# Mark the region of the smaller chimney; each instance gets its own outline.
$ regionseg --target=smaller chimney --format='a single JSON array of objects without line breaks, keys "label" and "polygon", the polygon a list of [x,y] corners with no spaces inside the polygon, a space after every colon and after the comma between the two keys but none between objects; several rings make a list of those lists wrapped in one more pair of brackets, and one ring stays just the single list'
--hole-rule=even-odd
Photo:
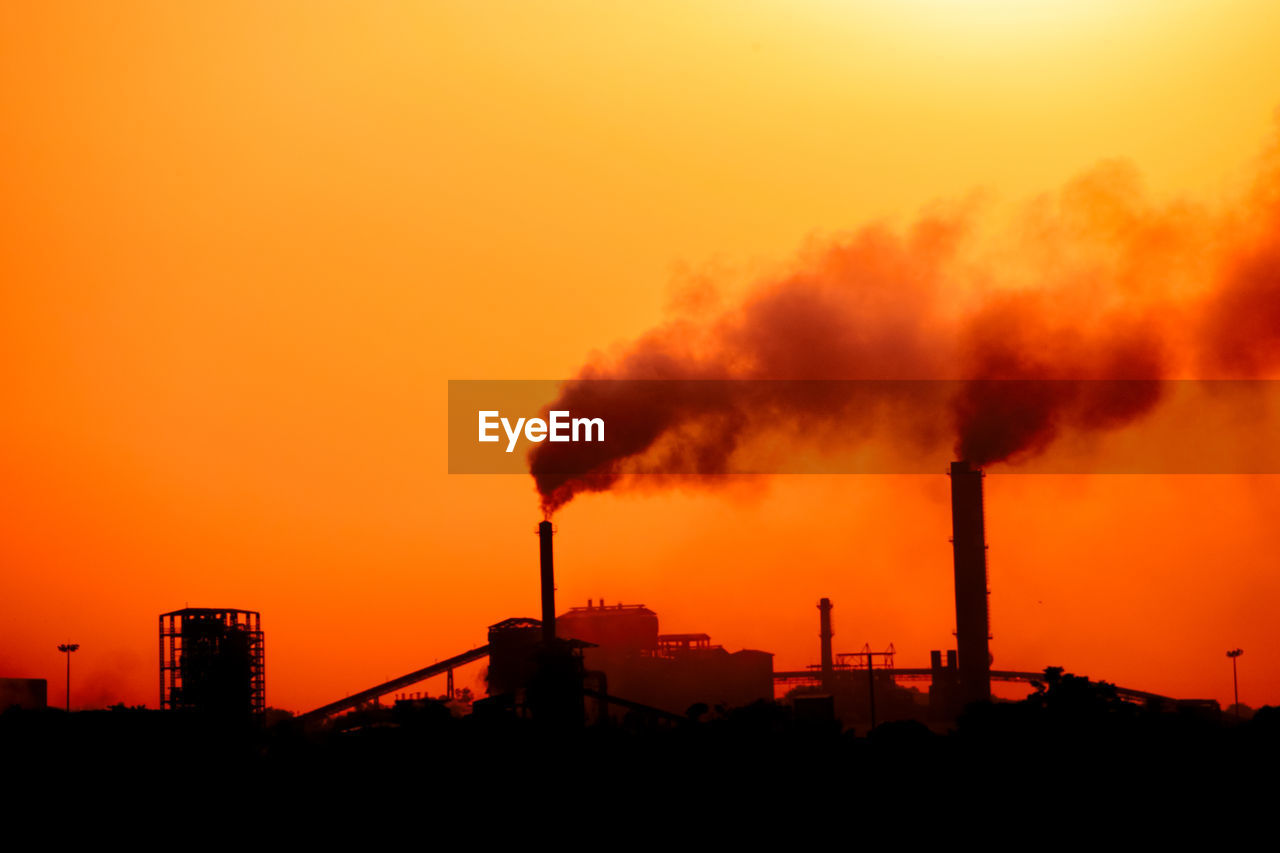
[{"label": "smaller chimney", "polygon": [[820,613],[821,665],[821,682],[824,689],[829,690],[832,686],[834,668],[833,664],[832,643],[833,633],[831,619],[831,611],[833,606],[829,598],[822,598],[818,606]]},{"label": "smaller chimney", "polygon": [[552,645],[556,636],[555,617],[555,595],[552,540],[553,531],[551,522],[545,520],[539,523],[538,529],[540,545],[541,591],[543,643],[548,646]]}]

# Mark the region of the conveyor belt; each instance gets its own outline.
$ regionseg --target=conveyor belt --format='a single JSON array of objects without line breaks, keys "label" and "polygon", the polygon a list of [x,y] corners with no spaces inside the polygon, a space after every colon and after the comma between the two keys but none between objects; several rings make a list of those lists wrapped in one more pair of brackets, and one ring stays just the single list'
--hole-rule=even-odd
[{"label": "conveyor belt", "polygon": [[452,669],[488,656],[491,647],[486,644],[432,665],[304,713],[298,719],[305,721],[316,720],[349,710],[384,695],[404,688]]}]

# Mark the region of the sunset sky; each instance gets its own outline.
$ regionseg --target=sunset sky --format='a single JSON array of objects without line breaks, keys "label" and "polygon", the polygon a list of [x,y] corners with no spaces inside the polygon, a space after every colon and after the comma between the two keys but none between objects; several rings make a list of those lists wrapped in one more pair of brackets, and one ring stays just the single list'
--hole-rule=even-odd
[{"label": "sunset sky", "polygon": [[[49,678],[51,703],[62,701],[62,642],[75,642],[72,705],[158,704],[156,615],[188,605],[260,610],[266,636],[267,704],[299,712],[484,643],[487,624],[537,613],[537,494],[530,476],[447,474],[448,379],[564,379],[674,317],[708,317],[870,223],[904,233],[923,215],[982,206],[984,223],[1021,220],[1018,212],[1071,199],[1077,187],[1116,186],[1179,222],[1181,246],[1248,229],[1280,108],[1280,7],[1271,0],[779,0],[680,2],[54,2],[5,4],[0,23],[0,676]],[[1278,476],[1014,476],[992,466],[986,481],[994,666],[1033,671],[1049,665],[1163,695],[1232,701],[1228,648],[1240,647],[1241,701],[1280,704]],[[581,495],[555,515],[560,609],[592,599],[649,605],[666,631],[704,631],[727,647],[772,650],[778,670],[817,662],[817,599],[833,599],[837,652],[896,644],[899,666],[927,666],[929,649],[954,647],[948,478],[937,476],[778,476],[721,488],[644,489]],[[1195,280],[1198,267],[1174,264],[1154,241],[1137,269]],[[481,690],[478,666],[458,683]]]}]

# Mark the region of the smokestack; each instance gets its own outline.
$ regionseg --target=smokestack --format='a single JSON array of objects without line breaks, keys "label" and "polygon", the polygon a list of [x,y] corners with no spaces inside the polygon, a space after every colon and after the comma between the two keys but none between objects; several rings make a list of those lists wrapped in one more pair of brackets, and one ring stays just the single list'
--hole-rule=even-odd
[{"label": "smokestack", "polygon": [[961,701],[966,703],[990,700],[990,676],[988,583],[981,469],[973,468],[966,461],[955,461],[950,466],[952,508],[957,650]]},{"label": "smokestack", "polygon": [[541,591],[543,642],[549,647],[554,641],[556,635],[555,622],[555,597],[552,538],[553,532],[551,521],[545,520],[539,523],[538,529],[540,545]]},{"label": "smokestack", "polygon": [[820,613],[821,665],[821,681],[823,688],[827,690],[831,689],[833,678],[833,666],[832,641],[833,633],[831,619],[831,611],[833,607],[829,598],[822,598],[818,606]]}]

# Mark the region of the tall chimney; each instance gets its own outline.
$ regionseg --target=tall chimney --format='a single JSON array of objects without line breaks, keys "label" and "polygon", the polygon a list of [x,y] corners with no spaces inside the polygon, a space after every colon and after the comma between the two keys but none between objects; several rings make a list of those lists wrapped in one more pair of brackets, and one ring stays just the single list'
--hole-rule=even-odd
[{"label": "tall chimney", "polygon": [[552,539],[553,531],[551,521],[545,520],[539,523],[538,529],[540,545],[541,591],[543,642],[549,647],[554,641],[556,635],[555,622],[555,595]]},{"label": "tall chimney", "polygon": [[823,689],[830,690],[832,686],[833,676],[832,633],[831,611],[833,606],[829,598],[822,598],[819,603],[820,617],[821,661],[821,681]]},{"label": "tall chimney", "polygon": [[990,700],[990,675],[988,586],[981,469],[973,468],[966,461],[955,461],[950,466],[952,508],[957,650],[961,701],[965,703]]}]

